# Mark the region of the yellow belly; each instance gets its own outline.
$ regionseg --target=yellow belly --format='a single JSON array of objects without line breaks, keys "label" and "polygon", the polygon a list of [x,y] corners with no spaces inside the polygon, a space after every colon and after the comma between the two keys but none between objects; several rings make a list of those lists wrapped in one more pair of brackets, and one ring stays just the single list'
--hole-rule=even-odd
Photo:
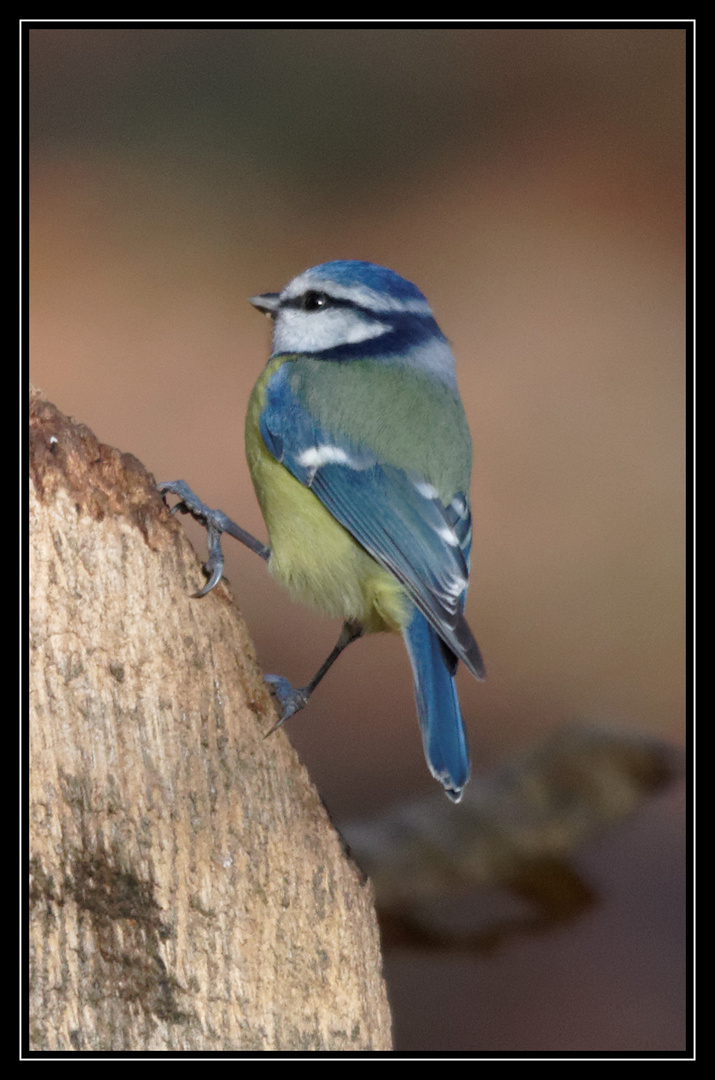
[{"label": "yellow belly", "polygon": [[377,563],[334,518],[310,489],[305,487],[267,451],[258,424],[263,398],[262,388],[277,364],[269,364],[269,368],[257,383],[250,400],[246,424],[246,451],[251,476],[269,534],[271,550],[268,570],[299,600],[321,612],[341,619],[358,621],[366,632],[400,631],[409,617],[409,603],[404,590],[395,577]]}]

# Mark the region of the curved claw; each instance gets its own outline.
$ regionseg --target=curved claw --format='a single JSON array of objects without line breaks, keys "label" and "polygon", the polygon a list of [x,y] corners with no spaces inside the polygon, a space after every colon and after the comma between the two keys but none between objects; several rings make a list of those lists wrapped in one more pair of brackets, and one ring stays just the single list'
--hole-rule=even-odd
[{"label": "curved claw", "polygon": [[221,545],[221,529],[212,520],[206,522],[209,557],[203,568],[208,576],[208,580],[201,590],[193,595],[197,598],[205,596],[216,586],[222,577],[224,566],[224,557]]},{"label": "curved claw", "polygon": [[190,514],[207,529],[209,557],[204,566],[208,579],[204,586],[192,595],[196,598],[202,598],[215,588],[222,576],[224,567],[224,558],[221,545],[221,535],[226,523],[231,521],[220,511],[211,509],[197,497],[185,481],[178,480],[170,482],[160,482],[157,486],[162,496],[173,494],[178,497],[178,502],[169,510],[173,514],[179,513]]},{"label": "curved claw", "polygon": [[192,595],[196,598],[200,598],[208,594],[218,583],[222,576],[224,565],[224,558],[221,546],[221,534],[226,532],[258,554],[264,561],[268,561],[271,553],[269,548],[239,526],[220,510],[211,508],[198,498],[185,481],[178,480],[169,482],[160,482],[156,486],[163,497],[172,493],[179,499],[171,509],[172,515],[178,512],[190,514],[207,529],[208,539],[209,557],[204,566],[208,579],[202,589]]},{"label": "curved claw", "polygon": [[222,576],[223,570],[223,559],[219,565],[212,566],[208,563],[204,564],[204,569],[209,575],[207,582],[200,590],[192,594],[192,598],[202,598],[215,588]]},{"label": "curved claw", "polygon": [[275,699],[281,711],[281,715],[275,724],[265,733],[264,738],[271,734],[281,726],[288,719],[306,705],[310,695],[309,687],[294,688],[284,677],[272,675],[265,675],[264,682],[268,684],[272,695]]}]

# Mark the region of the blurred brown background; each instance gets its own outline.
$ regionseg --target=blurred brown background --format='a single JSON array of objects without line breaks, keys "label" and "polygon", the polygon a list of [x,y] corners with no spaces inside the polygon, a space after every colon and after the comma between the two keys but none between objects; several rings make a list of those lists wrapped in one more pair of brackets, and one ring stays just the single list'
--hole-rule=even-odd
[{"label": "blurred brown background", "polygon": [[[307,266],[333,258],[365,258],[392,267],[423,289],[453,347],[475,447],[473,498],[476,533],[468,614],[488,667],[484,685],[461,673],[459,687],[477,774],[565,722],[578,719],[641,731],[680,744],[684,725],[685,277],[685,155],[686,31],[679,28],[228,28],[66,28],[29,30],[31,378],[59,408],[91,426],[100,439],[138,456],[160,479],[185,478],[202,498],[265,538],[243,454],[243,420],[248,394],[268,355],[269,326],[245,300],[256,292],[276,290]],[[391,952],[387,960],[399,1048],[406,1050],[678,1050],[684,1045],[682,792],[670,790],[622,829],[583,852],[582,871],[600,891],[601,905],[566,931],[513,944],[486,960]],[[401,640],[377,636],[353,645],[288,731],[336,820],[370,814],[434,785],[424,765],[406,656]],[[333,645],[339,627],[291,604],[253,554],[227,541],[227,573],[266,670],[305,682]],[[187,526],[203,556],[202,533]]]}]

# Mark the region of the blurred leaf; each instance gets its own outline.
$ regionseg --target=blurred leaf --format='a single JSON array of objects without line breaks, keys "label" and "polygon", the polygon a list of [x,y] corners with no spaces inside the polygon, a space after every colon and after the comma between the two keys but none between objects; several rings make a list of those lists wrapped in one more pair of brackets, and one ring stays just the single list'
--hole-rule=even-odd
[{"label": "blurred leaf", "polygon": [[[514,932],[541,931],[575,916],[595,902],[596,896],[569,861],[586,841],[618,824],[682,771],[681,757],[675,748],[647,736],[578,725],[561,729],[538,746],[509,761],[491,776],[472,779],[459,806],[451,805],[439,794],[399,807],[378,821],[354,823],[341,829],[353,855],[372,880],[382,918],[384,943],[427,947],[472,946],[486,950]],[[474,893],[495,892],[488,915],[474,915]]]}]

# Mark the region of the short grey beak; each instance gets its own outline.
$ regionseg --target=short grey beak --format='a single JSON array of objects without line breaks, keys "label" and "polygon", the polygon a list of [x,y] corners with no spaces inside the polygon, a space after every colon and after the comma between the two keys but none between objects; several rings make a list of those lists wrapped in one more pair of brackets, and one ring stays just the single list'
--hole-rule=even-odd
[{"label": "short grey beak", "polygon": [[249,302],[260,311],[264,313],[269,317],[273,317],[277,309],[280,294],[276,293],[265,293],[249,298]]}]

